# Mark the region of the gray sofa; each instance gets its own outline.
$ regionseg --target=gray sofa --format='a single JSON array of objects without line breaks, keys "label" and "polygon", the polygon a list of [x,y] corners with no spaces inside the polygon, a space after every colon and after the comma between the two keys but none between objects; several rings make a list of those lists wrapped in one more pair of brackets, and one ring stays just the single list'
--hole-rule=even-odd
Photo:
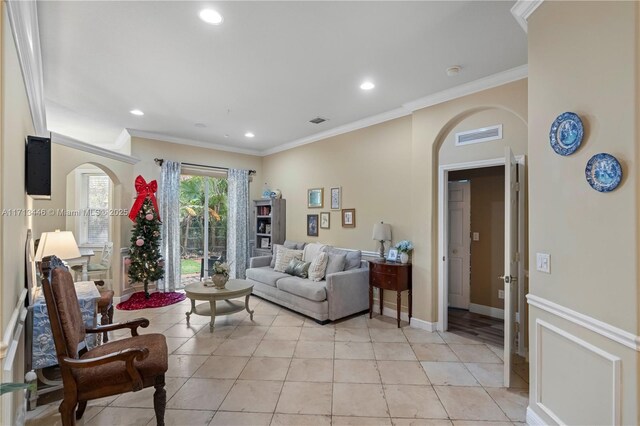
[{"label": "gray sofa", "polygon": [[271,267],[272,256],[251,257],[249,267],[246,271],[246,279],[254,285],[253,294],[270,301],[315,319],[320,322],[333,321],[368,309],[368,283],[369,277],[368,262],[360,260],[360,266],[352,269],[327,275],[322,281],[317,282],[276,271]]}]

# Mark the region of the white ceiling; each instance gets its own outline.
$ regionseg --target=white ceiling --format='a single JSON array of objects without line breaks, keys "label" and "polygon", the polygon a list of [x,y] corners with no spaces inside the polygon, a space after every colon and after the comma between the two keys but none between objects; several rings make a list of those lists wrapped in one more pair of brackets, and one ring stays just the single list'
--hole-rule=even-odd
[{"label": "white ceiling", "polygon": [[[511,14],[512,1],[394,2],[191,2],[147,1],[140,2],[42,1],[38,3],[48,127],[53,131],[96,145],[113,145],[124,128],[217,145],[262,152],[371,116],[389,111],[413,100],[525,64],[527,60],[526,35]],[[202,7],[212,7],[222,14],[225,22],[219,26],[207,25],[197,17]],[[448,77],[444,70],[455,63],[463,67],[459,76]],[[366,78],[376,83],[376,89],[366,92],[358,88]],[[330,119],[318,126],[307,122],[318,115]],[[136,107],[146,113],[142,118],[128,112]],[[256,133],[253,139],[244,138],[245,131]],[[194,123],[204,123],[206,128],[197,128]]]}]

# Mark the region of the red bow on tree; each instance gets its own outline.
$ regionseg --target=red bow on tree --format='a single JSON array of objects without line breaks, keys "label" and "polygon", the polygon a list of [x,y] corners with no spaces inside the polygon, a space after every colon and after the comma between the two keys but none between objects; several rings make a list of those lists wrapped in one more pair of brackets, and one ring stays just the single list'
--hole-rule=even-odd
[{"label": "red bow on tree", "polygon": [[137,197],[133,205],[129,214],[130,219],[135,222],[136,217],[143,205],[146,198],[150,198],[152,202],[158,218],[160,219],[158,206],[155,194],[157,190],[157,184],[156,180],[147,183],[143,177],[140,174],[135,181],[135,188],[137,193]]}]

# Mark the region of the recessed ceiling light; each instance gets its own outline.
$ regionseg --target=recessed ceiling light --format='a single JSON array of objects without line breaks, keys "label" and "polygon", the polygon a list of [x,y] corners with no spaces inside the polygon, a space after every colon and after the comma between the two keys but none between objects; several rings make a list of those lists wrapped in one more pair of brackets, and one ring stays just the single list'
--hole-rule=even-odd
[{"label": "recessed ceiling light", "polygon": [[250,132],[246,132],[245,135],[245,137],[250,138],[251,138],[255,137],[254,133]]},{"label": "recessed ceiling light", "polygon": [[144,112],[138,109],[134,109],[129,112],[132,114],[138,116],[143,116],[144,114]]},{"label": "recessed ceiling light", "polygon": [[222,15],[218,12],[212,9],[204,9],[199,12],[199,17],[205,22],[212,25],[218,25],[222,23],[223,19]]},{"label": "recessed ceiling light", "polygon": [[203,123],[195,123],[194,126],[198,128],[206,128],[206,125]]},{"label": "recessed ceiling light", "polygon": [[375,84],[369,81],[364,81],[360,86],[361,89],[364,90],[370,90],[374,88],[375,88]]},{"label": "recessed ceiling light", "polygon": [[454,65],[446,69],[446,74],[449,76],[454,76],[460,73],[461,69],[462,68],[458,65]]}]

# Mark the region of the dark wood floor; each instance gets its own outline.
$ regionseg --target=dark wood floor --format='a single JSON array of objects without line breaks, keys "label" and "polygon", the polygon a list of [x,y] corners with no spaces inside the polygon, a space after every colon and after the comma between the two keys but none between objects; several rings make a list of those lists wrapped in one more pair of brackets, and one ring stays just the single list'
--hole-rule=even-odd
[{"label": "dark wood floor", "polygon": [[449,308],[448,313],[448,331],[457,334],[497,346],[503,347],[504,343],[504,325],[502,320],[470,312],[466,310],[453,308]]}]

